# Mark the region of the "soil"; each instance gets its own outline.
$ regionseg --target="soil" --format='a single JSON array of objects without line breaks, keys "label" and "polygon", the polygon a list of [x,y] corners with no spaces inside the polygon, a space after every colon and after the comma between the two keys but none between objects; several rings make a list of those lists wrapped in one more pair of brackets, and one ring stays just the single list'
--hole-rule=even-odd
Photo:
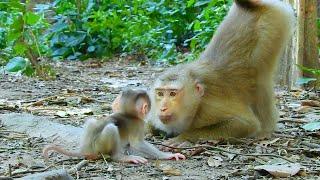
[{"label": "soil", "polygon": [[[63,136],[63,132],[69,133],[77,132],[82,126],[86,118],[106,116],[111,113],[111,102],[123,88],[140,88],[147,89],[155,78],[168,67],[157,67],[130,62],[108,62],[89,61],[85,62],[59,62],[52,64],[57,75],[55,80],[46,81],[38,78],[32,78],[14,74],[0,73],[0,125],[0,177],[10,177],[14,178],[25,177],[29,175],[59,169],[69,169],[74,167],[84,159],[71,158],[55,153],[51,154],[49,161],[45,161],[41,154],[43,147],[50,143],[65,143],[67,147],[73,148],[77,146],[76,137],[68,138],[69,142],[53,136],[57,134],[65,138],[72,136],[68,133]],[[277,103],[280,110],[280,120],[278,124],[278,130],[268,139],[240,139],[238,143],[234,144],[218,141],[201,141],[190,145],[198,147],[187,149],[181,149],[175,150],[187,155],[187,160],[181,161],[170,161],[150,160],[146,165],[138,165],[113,162],[106,160],[90,161],[80,169],[69,174],[74,178],[83,179],[260,179],[276,177],[280,177],[279,170],[290,174],[291,178],[314,179],[320,178],[320,147],[320,130],[308,131],[302,127],[307,124],[319,120],[320,109],[319,104],[319,95],[311,91],[297,89],[289,91],[277,88]],[[261,165],[280,164],[290,165],[289,171],[279,166],[272,170],[258,167]],[[146,139],[150,142],[159,144],[167,138],[161,137],[153,137],[148,134]],[[29,120],[45,126],[34,126],[22,123]],[[16,127],[9,123],[18,124],[20,128]],[[297,172],[293,172],[293,168],[298,168]]]}]

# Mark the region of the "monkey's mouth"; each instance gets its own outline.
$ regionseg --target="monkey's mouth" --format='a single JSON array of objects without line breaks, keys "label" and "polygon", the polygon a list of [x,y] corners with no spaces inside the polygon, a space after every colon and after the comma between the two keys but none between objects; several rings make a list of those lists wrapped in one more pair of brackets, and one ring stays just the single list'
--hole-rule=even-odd
[{"label": "monkey's mouth", "polygon": [[165,124],[166,124],[172,121],[173,117],[172,115],[159,115],[159,119]]}]

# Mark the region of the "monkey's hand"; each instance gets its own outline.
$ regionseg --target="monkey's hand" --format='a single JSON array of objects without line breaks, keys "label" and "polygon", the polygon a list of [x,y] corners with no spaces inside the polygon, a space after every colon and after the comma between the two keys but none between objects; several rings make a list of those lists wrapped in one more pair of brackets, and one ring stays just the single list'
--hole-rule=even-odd
[{"label": "monkey's hand", "polygon": [[118,159],[117,160],[117,161],[122,162],[129,163],[140,164],[144,164],[148,162],[148,160],[144,158],[139,156],[129,155],[130,156],[125,155],[123,156]]},{"label": "monkey's hand", "polygon": [[192,146],[190,145],[192,144],[188,141],[182,138],[181,139],[179,135],[178,137],[172,138],[164,142],[163,144],[165,147],[161,150],[168,151],[172,149],[173,148],[177,148],[175,147],[179,148]]},{"label": "monkey's hand", "polygon": [[183,154],[177,153],[172,154],[174,153],[166,153],[166,157],[165,155],[164,159],[171,160],[177,160],[175,161],[181,160],[179,159],[185,160],[186,158]]}]

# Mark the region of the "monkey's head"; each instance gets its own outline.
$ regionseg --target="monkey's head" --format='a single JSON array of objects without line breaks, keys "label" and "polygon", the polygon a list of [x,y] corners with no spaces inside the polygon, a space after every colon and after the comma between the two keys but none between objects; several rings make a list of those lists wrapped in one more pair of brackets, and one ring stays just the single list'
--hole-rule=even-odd
[{"label": "monkey's head", "polygon": [[112,105],[113,112],[120,113],[129,114],[129,115],[138,117],[139,119],[143,119],[147,115],[150,110],[151,106],[151,102],[149,96],[146,91],[142,90],[137,90],[127,89],[123,91],[122,91],[120,95],[115,99]]},{"label": "monkey's head", "polygon": [[168,71],[157,79],[154,84],[154,86],[151,90],[151,99],[153,104],[152,111],[152,118],[157,118],[167,127],[179,127],[183,128],[190,125],[192,120],[194,117],[201,101],[201,99],[204,94],[204,87],[200,81],[195,78],[191,69],[187,68],[183,69],[179,69],[180,66],[176,66]]}]

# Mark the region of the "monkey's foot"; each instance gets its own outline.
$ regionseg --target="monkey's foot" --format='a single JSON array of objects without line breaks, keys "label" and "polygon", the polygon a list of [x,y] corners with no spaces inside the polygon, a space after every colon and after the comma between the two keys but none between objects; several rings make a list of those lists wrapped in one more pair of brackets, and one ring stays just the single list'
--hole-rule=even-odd
[{"label": "monkey's foot", "polygon": [[139,156],[130,155],[128,156],[124,156],[122,157],[117,161],[122,162],[129,163],[140,164],[144,164],[148,162],[148,160],[144,158]]},{"label": "monkey's foot", "polygon": [[85,159],[89,160],[93,160],[91,161],[96,160],[97,160],[101,158],[101,156],[100,155],[92,154],[85,154],[84,157],[85,155]]}]

